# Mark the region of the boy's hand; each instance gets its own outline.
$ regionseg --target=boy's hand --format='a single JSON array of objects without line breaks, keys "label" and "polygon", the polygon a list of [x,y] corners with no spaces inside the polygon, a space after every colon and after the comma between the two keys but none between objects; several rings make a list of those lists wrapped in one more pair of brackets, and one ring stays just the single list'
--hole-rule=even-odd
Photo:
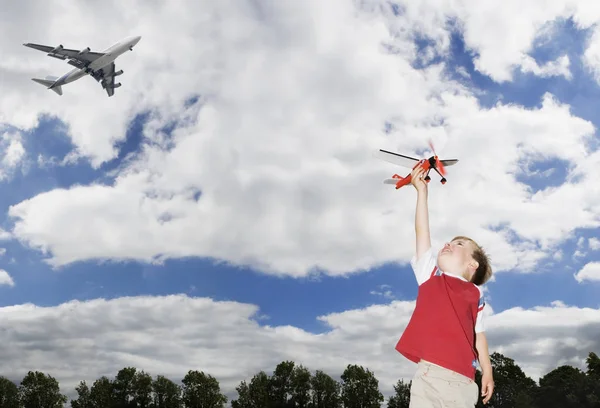
[{"label": "boy's hand", "polygon": [[493,393],[494,388],[494,384],[493,377],[491,373],[484,373],[482,376],[482,383],[481,381],[482,388],[481,388],[483,400],[483,404],[487,404],[491,398]]},{"label": "boy's hand", "polygon": [[421,165],[420,165],[411,171],[411,184],[415,187],[417,191],[425,191],[427,187],[427,183],[424,179],[425,175],[425,171]]}]

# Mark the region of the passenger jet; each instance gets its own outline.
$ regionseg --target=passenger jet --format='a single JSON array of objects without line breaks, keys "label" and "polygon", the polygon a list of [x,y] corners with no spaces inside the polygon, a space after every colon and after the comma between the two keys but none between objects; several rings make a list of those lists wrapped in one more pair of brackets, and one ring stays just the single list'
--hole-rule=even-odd
[{"label": "passenger jet", "polygon": [[70,49],[66,49],[61,45],[54,47],[30,43],[22,44],[25,46],[45,52],[48,56],[63,60],[68,60],[68,64],[77,67],[59,78],[54,76],[48,76],[44,79],[32,78],[33,81],[45,86],[62,96],[62,86],[75,81],[86,75],[89,75],[99,82],[106,91],[109,97],[114,94],[114,89],[120,87],[122,83],[115,83],[115,77],[122,74],[123,70],[115,71],[115,59],[127,51],[133,51],[133,47],[140,41],[141,36],[136,36],[127,38],[100,52],[91,51],[89,47],[81,50]]}]

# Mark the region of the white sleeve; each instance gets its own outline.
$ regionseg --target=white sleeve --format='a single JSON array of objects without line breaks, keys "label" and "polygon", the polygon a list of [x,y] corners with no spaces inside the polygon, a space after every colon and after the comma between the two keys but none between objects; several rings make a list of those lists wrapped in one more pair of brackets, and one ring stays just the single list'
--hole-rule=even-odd
[{"label": "white sleeve", "polygon": [[478,287],[480,293],[480,297],[479,299],[477,315],[475,327],[475,332],[478,333],[483,332],[485,331],[484,318],[484,312],[483,310],[485,306],[485,301],[482,290]]},{"label": "white sleeve", "polygon": [[429,279],[432,275],[433,270],[437,263],[437,259],[436,255],[431,247],[417,260],[416,255],[412,257],[411,263],[418,285],[420,285]]}]

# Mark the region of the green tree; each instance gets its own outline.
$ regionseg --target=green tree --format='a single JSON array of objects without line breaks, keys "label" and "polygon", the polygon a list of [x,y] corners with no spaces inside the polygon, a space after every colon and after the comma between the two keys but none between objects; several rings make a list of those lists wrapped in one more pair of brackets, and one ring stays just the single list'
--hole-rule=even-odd
[{"label": "green tree", "polygon": [[251,380],[248,385],[246,381],[242,381],[236,389],[238,393],[238,398],[235,400],[231,400],[232,408],[271,408],[271,393],[270,389],[271,385],[270,378],[264,371],[259,371]]},{"label": "green tree", "polygon": [[19,397],[19,391],[18,387],[15,383],[4,377],[0,375],[0,407],[5,408],[21,408]]},{"label": "green tree", "polygon": [[114,403],[115,408],[135,408],[134,393],[134,383],[137,370],[133,367],[125,367],[118,372],[115,378],[112,382]]},{"label": "green tree", "polygon": [[27,375],[23,379],[19,387],[19,395],[23,408],[63,408],[68,399],[65,395],[61,394],[58,381],[53,377],[38,371],[33,372],[29,371]]},{"label": "green tree", "polygon": [[[232,408],[255,408],[259,406],[253,399],[251,395],[250,388],[246,381],[242,381],[239,386],[235,387],[238,394],[238,398],[231,401]],[[266,408],[269,405],[265,405]]]},{"label": "green tree", "polygon": [[590,352],[586,360],[587,370],[587,382],[588,386],[587,393],[587,402],[591,408],[600,408],[600,358],[594,352]]},{"label": "green tree", "polygon": [[335,380],[330,376],[321,370],[317,370],[311,380],[312,395],[309,407],[312,408],[342,408],[341,393],[341,388],[340,383]]},{"label": "green tree", "polygon": [[587,378],[585,373],[579,369],[567,365],[563,365],[553,370],[544,376],[539,381],[539,391],[537,394],[537,403],[539,407],[548,408],[567,408],[584,407],[588,406],[587,401]]},{"label": "green tree", "polygon": [[213,377],[203,372],[190,370],[185,376],[182,381],[183,386],[182,391],[183,396],[182,398],[185,408],[223,408],[227,401],[227,397],[221,393],[218,381]]},{"label": "green tree", "polygon": [[284,361],[277,365],[272,376],[270,378],[271,388],[270,386],[272,408],[287,408],[291,407],[290,401],[292,396],[292,377],[295,365],[294,361]]},{"label": "green tree", "polygon": [[250,394],[250,390],[248,384],[244,380],[236,387],[237,395],[238,393],[238,398],[231,401],[232,408],[253,408],[257,405],[252,400]]},{"label": "green tree", "polygon": [[369,370],[357,365],[348,365],[341,377],[342,381],[342,393],[341,397],[344,408],[380,408],[384,398],[378,387],[378,381],[373,373]]},{"label": "green tree", "polygon": [[[500,353],[496,352],[490,355],[490,360],[493,368],[494,386],[494,391],[492,397],[487,405],[483,405],[482,398],[479,392],[478,408],[534,408],[535,404],[534,397],[537,386],[536,382],[525,374],[519,366],[515,363],[513,359],[506,357]],[[481,390],[481,374],[478,370],[476,373],[476,381],[479,387],[479,391]]]},{"label": "green tree", "polygon": [[93,382],[90,392],[90,396],[91,406],[94,408],[113,408],[115,405],[115,401],[113,385],[112,381],[105,376],[102,376]]},{"label": "green tree", "polygon": [[305,366],[300,365],[295,367],[291,377],[291,407],[296,408],[307,408],[310,402],[311,384],[311,373]]},{"label": "green tree", "polygon": [[153,400],[154,408],[180,408],[182,404],[181,397],[181,387],[173,382],[173,381],[161,375],[160,375],[152,382]]},{"label": "green tree", "polygon": [[77,394],[78,394],[78,398],[74,400],[71,400],[71,408],[94,408],[92,401],[90,389],[85,381],[81,381],[76,388]]},{"label": "green tree", "polygon": [[153,380],[151,376],[143,371],[140,371],[135,374],[132,385],[133,402],[133,406],[137,408],[149,408],[152,401],[152,386]]},{"label": "green tree", "polygon": [[395,386],[394,384],[395,395],[391,396],[388,401],[387,408],[409,408],[410,398],[410,390],[412,381],[406,383],[402,380],[398,380]]},{"label": "green tree", "polygon": [[590,375],[589,376],[600,380],[600,359],[596,353],[592,352],[590,352],[586,360],[587,370],[587,375]]}]

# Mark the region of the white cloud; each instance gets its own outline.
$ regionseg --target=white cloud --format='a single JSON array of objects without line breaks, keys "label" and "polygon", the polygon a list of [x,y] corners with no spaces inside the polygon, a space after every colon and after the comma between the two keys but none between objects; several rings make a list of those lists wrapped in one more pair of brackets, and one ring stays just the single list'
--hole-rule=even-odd
[{"label": "white cloud", "polygon": [[[410,379],[416,367],[395,351],[394,347],[412,313],[414,302],[395,301],[390,303],[318,317],[330,330],[317,335],[293,326],[260,326],[254,319],[260,311],[253,305],[230,302],[217,302],[204,298],[182,296],[140,297],[82,302],[74,301],[54,307],[38,307],[28,304],[0,308],[0,339],[3,345],[0,354],[5,368],[3,375],[19,380],[29,370],[40,370],[51,374],[59,380],[64,391],[71,395],[80,379],[91,382],[102,375],[113,377],[120,368],[131,365],[155,375],[163,374],[177,381],[190,369],[200,369],[217,377],[226,393],[235,398],[234,387],[260,370],[271,372],[280,361],[291,359],[313,370],[322,369],[337,378],[349,363],[360,364],[373,370],[379,380],[381,391],[388,395],[399,378]],[[565,361],[582,368],[587,353],[598,348],[597,328],[600,323],[600,310],[571,307],[556,303],[550,306],[525,310],[517,308],[487,317],[488,337],[491,352],[499,350],[515,360],[534,380]]]},{"label": "white cloud", "polygon": [[456,72],[460,75],[466,78],[470,78],[470,74],[468,72],[464,67],[461,66],[456,68]]},{"label": "white cloud", "polygon": [[569,69],[570,61],[568,56],[564,55],[553,61],[548,62],[540,67],[534,59],[528,56],[523,57],[523,61],[521,64],[521,70],[526,73],[530,72],[540,77],[563,76],[567,79],[572,79],[572,75]]},{"label": "white cloud", "polygon": [[589,37],[587,47],[582,58],[584,63],[599,84],[600,84],[600,25],[597,25],[593,30],[591,36]]},{"label": "white cloud", "polygon": [[588,243],[590,249],[592,250],[596,250],[600,249],[600,239],[595,238],[591,237],[593,238],[589,238]]},{"label": "white cloud", "polygon": [[585,367],[584,361],[590,351],[597,350],[600,345],[596,335],[600,326],[600,309],[580,308],[566,305],[562,302],[556,301],[550,306],[539,306],[532,309],[515,308],[504,311],[493,316],[488,327],[489,335],[492,340],[492,346],[495,350],[515,359],[522,367],[526,373],[536,380],[550,370],[563,364],[570,364],[581,368]]},{"label": "white cloud", "polygon": [[11,233],[0,228],[0,241],[4,241],[12,239],[12,237],[13,237]]},{"label": "white cloud", "polygon": [[574,276],[577,281],[581,283],[585,281],[600,281],[600,262],[590,262],[585,265],[577,272]]},{"label": "white cloud", "polygon": [[[64,120],[81,154],[90,156],[94,166],[114,156],[113,142],[123,139],[128,122],[134,114],[152,107],[142,153],[119,172],[115,184],[83,186],[48,191],[10,207],[16,238],[47,253],[52,266],[90,259],[133,259],[155,263],[172,257],[199,256],[252,266],[270,273],[303,277],[320,268],[333,276],[366,269],[388,262],[407,262],[412,254],[414,195],[410,189],[395,191],[380,180],[402,169],[372,159],[371,151],[383,147],[411,154],[432,135],[441,155],[459,157],[460,163],[449,170],[449,183],[443,187],[433,178],[430,208],[434,239],[441,241],[459,233],[471,235],[490,250],[496,271],[514,268],[528,273],[577,228],[595,228],[600,210],[600,192],[590,176],[600,159],[586,150],[587,139],[596,131],[591,123],[573,116],[568,107],[546,94],[538,110],[502,104],[483,110],[471,92],[443,77],[443,65],[420,71],[410,65],[416,56],[412,37],[418,32],[436,39],[431,53],[447,52],[450,32],[440,24],[455,15],[464,30],[468,46],[480,52],[475,65],[498,81],[508,79],[513,66],[521,65],[538,32],[557,17],[576,13],[578,24],[585,26],[592,11],[573,3],[552,1],[543,10],[511,0],[499,11],[477,1],[457,7],[451,2],[430,0],[405,4],[405,13],[398,18],[377,0],[363,2],[359,13],[351,1],[264,2],[259,5],[233,0],[226,2],[194,3],[174,9],[165,2],[110,5],[113,39],[136,33],[144,37],[136,49],[117,63],[126,71],[115,98],[108,98],[89,77],[67,87],[63,98],[21,78],[67,70],[67,66],[12,41],[23,36],[22,26],[33,27],[25,40],[76,47],[103,47],[97,35],[98,13],[75,2],[59,12],[42,6],[32,14],[13,9],[6,37],[0,40],[11,57],[1,64],[6,90],[0,98],[0,119],[25,128],[35,126],[38,113],[47,112]],[[534,194],[514,179],[522,160],[559,158],[571,162],[584,177]],[[202,95],[200,105],[183,110],[183,100],[195,94]],[[159,130],[173,122],[178,125],[170,138]],[[383,54],[383,43],[397,46],[395,54]],[[395,126],[390,136],[381,131],[386,120]],[[86,29],[76,33],[71,28],[75,22]]]},{"label": "white cloud", "polygon": [[[424,0],[419,2],[403,1],[394,2],[401,6],[403,12],[401,17],[389,16],[390,24],[400,41],[413,36],[415,32],[430,37],[435,43],[430,48],[443,55],[449,51],[450,37],[450,28],[455,28],[463,34],[466,48],[475,55],[474,62],[475,69],[499,82],[512,80],[514,70],[518,69],[541,76],[560,75],[570,78],[568,57],[564,55],[540,67],[529,54],[537,45],[554,40],[559,22],[572,18],[579,29],[589,28],[600,21],[600,8],[597,3],[583,0],[553,0],[545,2],[544,7],[540,8],[534,3],[527,3],[517,0],[504,1],[501,8],[476,0],[467,0],[459,2],[447,0]],[[385,8],[387,3],[381,0],[362,1],[375,9],[375,5]],[[409,47],[399,45],[399,49],[404,50]],[[456,22],[448,27],[449,19]]]},{"label": "white cloud", "polygon": [[553,254],[552,259],[556,261],[561,261],[563,259],[564,253],[560,250]]},{"label": "white cloud", "polygon": [[4,285],[12,287],[16,286],[13,279],[8,272],[2,269],[0,269],[0,286],[4,286]]},{"label": "white cloud", "polygon": [[26,153],[22,143],[22,137],[19,132],[7,131],[2,132],[0,128],[0,182],[9,179],[13,175],[15,170],[21,165]]},{"label": "white cloud", "polygon": [[[52,253],[51,264],[60,265],[91,258],[137,259],[146,261],[177,256],[210,256],[241,264],[248,263],[267,272],[303,276],[317,266],[335,275],[399,259],[407,261],[412,254],[412,244],[398,247],[398,242],[413,242],[414,192],[407,190],[398,192],[382,187],[380,180],[398,169],[372,160],[369,153],[382,144],[376,134],[360,140],[362,147],[349,144],[342,155],[337,147],[298,132],[297,139],[285,139],[270,129],[271,121],[251,119],[271,113],[253,113],[251,104],[236,113],[249,123],[238,135],[224,131],[232,114],[207,104],[201,109],[194,123],[175,132],[175,146],[167,152],[152,147],[110,186],[78,186],[68,190],[52,190],[11,207],[10,215],[16,218],[14,234],[31,245]],[[505,170],[516,171],[519,158],[525,155],[553,156],[575,161],[585,154],[583,138],[594,129],[587,122],[571,117],[566,108],[547,97],[540,110],[525,110],[515,107],[498,107],[481,111],[472,98],[445,95],[446,109],[442,110],[452,142],[444,155],[468,158],[452,169],[447,187],[432,184],[431,204],[434,238],[447,239],[461,231],[477,238],[491,251],[496,270],[517,266],[526,271],[575,228],[593,225],[595,211],[572,212],[560,201],[574,202],[586,183],[568,184],[532,195]],[[504,223],[532,244],[513,243],[505,232],[491,232],[485,227]],[[476,137],[491,129],[504,138],[482,140]],[[325,134],[334,132],[325,122],[330,114],[325,114],[319,124]],[[290,110],[289,132],[301,131]],[[262,134],[265,143],[260,145],[243,135]],[[485,151],[502,151],[492,163],[487,160]],[[453,200],[462,191],[471,191],[471,199]],[[352,122],[344,132],[354,141]],[[197,189],[203,191],[199,203],[192,199]],[[304,149],[311,161],[304,161],[299,150]],[[49,234],[59,226],[62,234]],[[303,144],[289,145],[303,137]]]},{"label": "white cloud", "polygon": [[573,259],[576,260],[576,259],[585,257],[587,254],[585,250],[584,249],[586,241],[587,240],[583,237],[579,237],[576,244],[576,249],[573,255]]},{"label": "white cloud", "polygon": [[395,297],[392,290],[391,291],[391,286],[386,284],[385,284],[378,286],[378,290],[374,290],[370,291],[370,295],[380,296],[387,299],[394,299]]}]

